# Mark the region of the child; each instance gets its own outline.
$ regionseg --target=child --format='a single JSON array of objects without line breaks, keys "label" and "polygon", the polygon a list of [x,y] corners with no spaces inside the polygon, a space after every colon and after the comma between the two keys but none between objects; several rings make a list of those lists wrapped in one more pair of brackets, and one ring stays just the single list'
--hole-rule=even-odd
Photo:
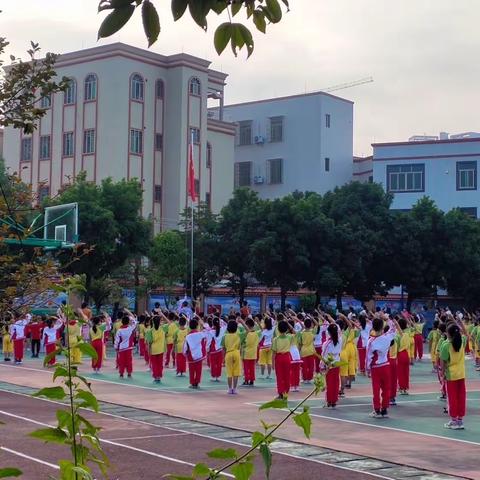
[{"label": "child", "polygon": [[440,323],[438,319],[433,322],[433,327],[429,334],[427,338],[428,341],[432,364],[432,373],[437,373],[437,347],[440,337],[440,333],[438,329]]},{"label": "child", "polygon": [[397,359],[397,364],[398,382],[400,395],[408,395],[409,386],[410,360],[409,352],[411,339],[410,331],[408,328],[407,320],[404,318],[399,318],[398,323],[400,329],[399,334],[400,338],[399,339]]},{"label": "child", "polygon": [[[447,328],[447,324],[443,322],[439,324],[438,329],[440,337],[437,343],[436,348],[435,356],[437,360],[437,364],[436,366],[438,379],[440,384],[441,394],[438,400],[447,401],[446,389],[446,385],[445,376],[442,367],[440,357],[440,353],[444,342],[448,341],[446,332]],[[444,407],[444,413],[448,413],[448,409]]]},{"label": "child", "polygon": [[[150,333],[147,333],[151,330],[152,326],[151,318],[150,317],[146,317],[145,319],[143,331],[145,337]],[[149,345],[145,341],[145,345],[143,357],[145,362],[145,365],[150,365],[150,358]]]},{"label": "child", "polygon": [[29,318],[29,314],[24,318],[17,314],[17,319],[13,325],[11,331],[11,339],[13,340],[13,344],[15,363],[18,365],[22,363],[24,354],[24,345],[26,336],[25,335],[26,328],[28,324]]},{"label": "child", "polygon": [[[123,378],[126,369],[128,378],[131,378],[133,369],[133,360],[134,336],[136,325],[135,319],[131,316],[124,314],[121,317],[122,326],[118,330],[115,336],[114,346],[117,351],[117,357],[119,374],[120,378]],[[130,324],[131,320],[133,324]]]},{"label": "child", "polygon": [[186,335],[183,352],[187,357],[188,364],[189,368],[190,384],[189,388],[198,389],[201,381],[202,371],[202,365],[203,361],[206,357],[206,337],[205,333],[198,330],[199,322],[196,318],[192,318],[189,322],[189,326],[190,332]]},{"label": "child", "polygon": [[390,323],[388,331],[384,334],[384,318],[382,314],[374,318],[372,324],[372,328],[375,332],[375,336],[370,337],[367,347],[366,356],[366,371],[368,375],[372,379],[373,405],[374,411],[369,415],[373,418],[388,418],[388,408],[390,401],[390,385],[391,381],[390,374],[390,367],[388,355],[392,340],[394,340],[396,332],[394,324]]},{"label": "child", "polygon": [[353,324],[347,317],[342,314],[339,314],[339,327],[343,330],[342,339],[342,349],[340,359],[345,364],[340,367],[341,387],[340,392],[340,396],[344,396],[344,388],[350,389],[356,372],[356,360],[357,356],[354,342],[356,337],[358,336],[358,331],[354,329]]},{"label": "child", "polygon": [[359,366],[359,370],[361,374],[365,375],[366,346],[367,346],[370,335],[371,329],[372,329],[371,322],[367,320],[366,315],[359,315],[360,333],[358,339],[357,346]]},{"label": "child", "polygon": [[[82,354],[80,350],[76,345],[78,344],[81,339],[81,327],[79,323],[75,318],[71,320],[66,322],[67,344],[70,349],[70,359],[71,363],[77,365],[81,364],[82,358]],[[83,313],[78,314],[83,315]],[[79,309],[81,312],[83,311]]]},{"label": "child", "polygon": [[399,336],[395,334],[395,338],[391,342],[388,358],[389,358],[390,372],[390,380],[391,378],[390,387],[390,406],[397,406],[396,399],[398,384],[397,361],[398,350]]},{"label": "child", "polygon": [[[46,326],[43,331],[43,342],[45,349],[45,354],[49,355],[54,352],[55,352],[58,339],[58,333],[59,326],[54,326],[54,318],[48,318],[46,322]],[[48,363],[48,366],[53,366],[56,362],[55,356],[52,356]]]},{"label": "child", "polygon": [[[155,383],[160,383],[163,376],[164,355],[166,346],[166,337],[168,334],[169,324],[161,326],[161,318],[158,314],[153,317],[153,326],[146,334],[146,342],[148,343],[150,355],[150,361],[152,376]],[[164,320],[168,320],[164,315]]]},{"label": "child", "polygon": [[[327,330],[328,337],[322,346],[323,358],[327,359],[330,355],[335,363],[340,361],[340,353],[342,349],[342,341],[339,337],[339,330],[336,324],[333,323],[328,325]],[[326,407],[334,409],[338,401],[339,396],[340,376],[340,367],[331,367],[326,374]]]},{"label": "child", "polygon": [[236,320],[229,320],[227,327],[227,331],[222,340],[222,344],[225,351],[225,363],[227,374],[228,390],[228,394],[237,394],[237,389],[238,379],[240,375],[240,347],[241,343],[240,336],[237,332],[238,326]]},{"label": "child", "polygon": [[90,330],[90,339],[92,347],[94,348],[97,354],[97,359],[92,358],[92,367],[95,373],[99,373],[103,362],[104,342],[103,340],[105,328],[105,324],[100,324],[104,317],[95,316],[92,320],[92,326]]},{"label": "child", "polygon": [[11,339],[10,328],[11,330],[10,321],[6,320],[5,324],[2,325],[1,334],[3,338],[2,343],[2,348],[4,357],[4,361],[7,362],[11,361],[11,356],[13,352],[13,343]]},{"label": "child", "polygon": [[[211,341],[207,349],[210,355],[210,366],[212,381],[218,382],[222,374],[222,366],[224,359],[223,339],[227,331],[227,326],[221,326],[220,318],[214,317],[212,321]],[[235,321],[233,316],[229,321]]]},{"label": "child", "polygon": [[445,424],[445,428],[457,430],[464,429],[463,418],[466,412],[466,397],[465,374],[465,337],[462,337],[461,330],[457,324],[450,324],[447,329],[447,333],[448,341],[444,342],[441,349],[440,356],[443,371],[445,376],[449,413],[451,420]]},{"label": "child", "polygon": [[277,387],[278,395],[277,399],[283,399],[287,397],[290,389],[290,380],[291,358],[290,350],[292,342],[292,336],[287,334],[289,327],[286,321],[283,320],[279,322],[277,327],[279,335],[274,338],[272,344],[271,349],[274,355],[275,366]]},{"label": "child", "polygon": [[272,355],[272,348],[271,350],[273,336],[274,332],[273,328],[272,319],[269,317],[265,317],[263,322],[264,326],[261,336],[259,344],[259,362],[262,378],[264,378],[265,368],[267,369],[267,379],[271,378],[272,366],[273,362]]},{"label": "child", "polygon": [[315,362],[315,357],[314,334],[312,328],[313,324],[311,318],[306,318],[304,321],[304,325],[305,329],[301,332],[300,337],[300,344],[301,348],[300,353],[302,360],[302,374],[303,382],[307,384],[311,383],[314,374]]},{"label": "child", "polygon": [[326,339],[326,332],[328,327],[328,323],[321,325],[323,320],[319,317],[315,330],[314,341],[315,353],[316,351],[315,360],[315,373],[320,373],[320,362],[322,354],[322,346]]},{"label": "child", "polygon": [[188,333],[186,326],[186,317],[181,316],[178,322],[180,327],[176,330],[174,338],[175,349],[176,365],[176,376],[184,376],[186,369],[186,358],[183,352],[184,345],[186,336]]},{"label": "child", "polygon": [[421,322],[420,318],[417,315],[417,321],[414,326],[414,356],[415,360],[421,361],[423,357],[423,334],[424,322]]},{"label": "child", "polygon": [[[295,324],[295,320],[291,319],[288,322],[287,321],[291,335],[292,341],[290,349],[291,362],[290,367],[290,387],[293,392],[299,392],[300,376],[300,370],[303,363],[298,346],[299,336],[296,332],[296,325],[300,325],[300,323]],[[312,345],[313,343],[313,334],[312,336]]]},{"label": "child", "polygon": [[169,320],[166,339],[167,351],[166,349],[165,367],[169,369],[170,360],[170,356],[172,359],[172,366],[175,367],[175,359],[174,342],[174,338],[175,334],[178,329],[176,322],[176,317],[174,313],[170,312],[168,316],[168,322]]},{"label": "child", "polygon": [[255,366],[257,359],[257,352],[259,341],[259,337],[258,333],[255,329],[255,323],[252,318],[247,318],[243,324],[246,331],[242,344],[243,365],[244,373],[244,386],[254,386],[255,378]]},{"label": "child", "polygon": [[45,325],[36,315],[26,329],[27,335],[29,335],[31,340],[31,346],[32,358],[38,358],[40,350],[40,346],[42,335],[42,331]]},{"label": "child", "polygon": [[146,316],[141,314],[138,318],[138,352],[140,356],[144,358],[145,356],[146,343],[145,342],[145,322]]}]

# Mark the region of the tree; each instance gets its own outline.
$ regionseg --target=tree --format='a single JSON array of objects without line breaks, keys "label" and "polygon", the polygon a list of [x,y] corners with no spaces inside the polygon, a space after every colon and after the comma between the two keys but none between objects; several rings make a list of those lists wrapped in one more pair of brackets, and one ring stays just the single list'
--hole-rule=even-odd
[{"label": "tree", "polygon": [[[281,21],[283,15],[281,3],[289,10],[289,0],[171,0],[171,8],[174,20],[177,21],[183,17],[188,7],[190,15],[200,28],[206,31],[208,26],[207,19],[208,14],[212,12],[218,15],[226,14],[229,19],[215,30],[214,43],[216,51],[220,55],[229,43],[235,55],[245,46],[249,57],[252,53],[254,48],[254,41],[251,31],[242,23],[235,23],[231,19],[243,11],[256,28],[262,33],[266,32],[267,23],[277,23]],[[109,37],[121,29],[131,18],[136,8],[141,7],[143,28],[148,41],[149,47],[157,41],[160,31],[160,21],[158,13],[152,0],[99,0],[98,11],[110,11],[101,24],[98,34],[99,38]]]},{"label": "tree", "polygon": [[123,292],[122,288],[114,278],[108,277],[103,277],[101,278],[94,278],[91,283],[89,291],[90,297],[93,301],[98,313],[103,305],[110,305],[118,301],[119,302],[123,297],[122,292]]},{"label": "tree", "polygon": [[220,255],[221,271],[225,272],[229,279],[230,286],[239,296],[240,304],[245,300],[245,290],[248,286],[252,264],[251,246],[259,236],[258,226],[263,212],[262,207],[262,202],[258,197],[257,193],[249,189],[240,188],[236,190],[227,205],[221,210],[220,215],[218,230],[222,247],[219,253]]},{"label": "tree", "polygon": [[78,176],[73,184],[65,189],[54,201],[55,205],[75,202],[79,203],[79,235],[85,249],[91,249],[89,253],[70,265],[68,269],[71,273],[86,274],[87,299],[89,297],[92,279],[105,277],[125,263],[127,259],[147,254],[150,245],[151,233],[151,224],[141,216],[142,198],[142,191],[139,183],[134,179],[128,181],[124,180],[115,183],[109,178],[102,181],[101,185],[96,185],[86,180],[86,175],[83,173]]}]

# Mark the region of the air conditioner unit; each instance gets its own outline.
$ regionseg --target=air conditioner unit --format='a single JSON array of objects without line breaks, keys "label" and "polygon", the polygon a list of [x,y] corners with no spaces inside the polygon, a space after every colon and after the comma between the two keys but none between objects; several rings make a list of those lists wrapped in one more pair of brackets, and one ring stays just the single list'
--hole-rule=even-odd
[{"label": "air conditioner unit", "polygon": [[263,145],[265,142],[265,138],[263,136],[259,135],[254,137],[254,143],[258,145]]},{"label": "air conditioner unit", "polygon": [[254,179],[254,184],[263,184],[264,182],[264,177],[262,176],[255,176]]}]

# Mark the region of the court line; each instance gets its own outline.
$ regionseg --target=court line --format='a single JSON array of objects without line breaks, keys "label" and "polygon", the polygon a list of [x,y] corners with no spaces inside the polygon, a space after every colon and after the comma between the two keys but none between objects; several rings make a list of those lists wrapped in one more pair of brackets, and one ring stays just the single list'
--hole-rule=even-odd
[{"label": "court line", "polygon": [[[224,439],[196,432],[190,432],[180,429],[152,423],[136,419],[131,419],[123,416],[101,411],[97,413],[129,422],[134,422],[140,424],[172,431],[180,432],[216,441],[222,443],[222,442],[247,448],[248,445],[229,439]],[[392,480],[392,477],[389,477],[375,473],[358,470],[344,466],[330,463],[308,457],[303,457],[276,450],[273,447],[272,451],[276,454],[303,461],[307,461],[330,467],[352,472],[358,473],[385,480]],[[44,398],[35,397],[19,392],[12,392],[8,390],[0,388],[0,391],[2,391],[16,395],[23,396],[28,398],[56,404],[64,406],[65,405],[60,402]],[[218,425],[205,423],[205,426],[210,426],[214,427]],[[122,406],[122,405],[109,402],[104,402],[113,405]],[[147,412],[160,413],[149,410],[140,409]],[[297,442],[291,442],[300,445],[309,445]],[[182,417],[174,417],[179,419]],[[248,434],[251,432],[244,432]],[[90,411],[92,410],[86,409],[84,409]]]},{"label": "court line", "polygon": [[119,441],[134,440],[143,439],[158,438],[169,437],[178,436],[182,436],[191,435],[187,433],[173,433],[171,434],[163,434],[146,436],[128,437],[116,438],[108,439],[106,440],[113,441]]},{"label": "court line", "polygon": [[43,460],[24,454],[20,452],[6,447],[0,446],[0,450],[4,451],[23,458],[30,460],[34,462],[39,463],[52,468],[55,469],[59,470],[60,468],[58,465],[52,464]]}]

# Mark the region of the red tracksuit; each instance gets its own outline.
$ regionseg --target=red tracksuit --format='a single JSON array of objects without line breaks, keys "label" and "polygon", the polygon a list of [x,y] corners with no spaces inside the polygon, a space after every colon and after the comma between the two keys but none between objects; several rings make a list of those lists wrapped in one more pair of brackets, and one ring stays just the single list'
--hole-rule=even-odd
[{"label": "red tracksuit", "polygon": [[409,390],[409,377],[410,361],[408,349],[398,352],[397,357],[397,365],[398,381],[398,385],[400,390]]},{"label": "red tracksuit", "polygon": [[244,378],[245,382],[255,382],[255,368],[256,360],[254,359],[243,359]]},{"label": "red tracksuit", "polygon": [[338,401],[339,396],[340,380],[340,370],[338,366],[333,368],[329,369],[326,375],[326,400],[327,404],[331,405],[335,405]]},{"label": "red tracksuit", "polygon": [[99,369],[102,367],[103,359],[103,349],[104,347],[103,338],[99,338],[101,339],[96,339],[91,342],[92,347],[94,348],[97,354],[97,358],[96,359],[92,358],[92,368],[95,369]]},{"label": "red tracksuit", "polygon": [[290,387],[298,387],[300,383],[300,371],[302,364],[302,362],[296,361],[291,361],[290,368]]},{"label": "red tracksuit", "polygon": [[275,353],[275,370],[276,374],[277,390],[279,395],[285,395],[289,393],[290,387],[291,356],[289,351],[284,353]]},{"label": "red tracksuit", "polygon": [[210,360],[210,364],[211,374],[212,378],[220,378],[222,374],[223,354],[223,350],[218,350],[216,351],[211,351],[209,356]]},{"label": "red tracksuit", "polygon": [[358,340],[357,346],[359,362],[359,369],[361,373],[365,373],[366,350],[366,346],[363,346],[363,341],[361,335]]},{"label": "red tracksuit", "polygon": [[164,353],[160,353],[162,354],[150,355],[150,364],[152,373],[152,377],[155,379],[164,377],[163,376],[163,363]]},{"label": "red tracksuit", "polygon": [[450,417],[454,419],[461,419],[465,416],[466,412],[466,392],[465,379],[461,379],[457,380],[446,380],[446,389],[448,401],[448,408]]},{"label": "red tracksuit", "polygon": [[302,367],[302,377],[304,381],[311,381],[313,378],[315,366],[315,356],[313,355],[308,355],[310,356],[302,357],[303,362]]},{"label": "red tracksuit", "polygon": [[414,358],[417,359],[417,358],[421,360],[423,357],[423,338],[422,334],[418,333],[417,332],[414,336]]}]

